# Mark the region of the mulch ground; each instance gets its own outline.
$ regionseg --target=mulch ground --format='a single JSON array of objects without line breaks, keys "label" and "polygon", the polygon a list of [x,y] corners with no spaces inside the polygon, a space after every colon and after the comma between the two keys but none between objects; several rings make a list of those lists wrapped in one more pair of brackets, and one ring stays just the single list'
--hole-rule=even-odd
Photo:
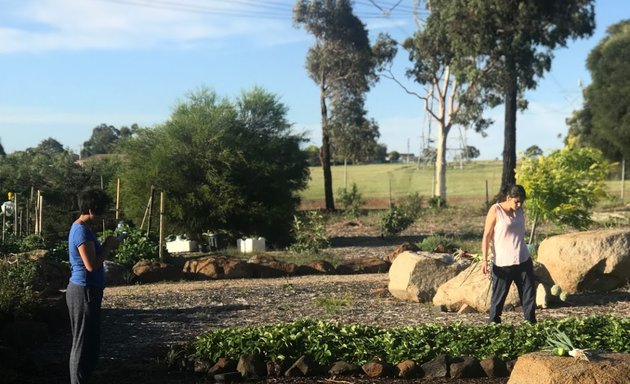
[{"label": "mulch ground", "polygon": [[[468,314],[436,313],[430,305],[401,302],[382,294],[388,275],[378,276],[329,276],[282,279],[253,279],[237,281],[221,281],[189,282],[108,288],[105,293],[103,328],[103,352],[92,384],[143,384],[212,383],[214,379],[169,369],[163,362],[172,344],[191,341],[204,331],[226,327],[273,323],[279,321],[292,321],[306,317],[389,326],[460,321],[473,324],[485,323],[486,314]],[[53,326],[48,339],[34,343],[26,342],[11,349],[0,347],[0,383],[69,383],[67,365],[71,339],[68,325],[62,322]],[[378,237],[372,228],[367,228],[359,223],[347,222],[332,230],[338,233],[345,230],[347,236],[334,238],[332,245],[336,253],[350,257],[382,257],[404,241],[418,242],[419,236],[415,233],[407,233],[392,242]],[[586,294],[573,297],[571,305],[543,310],[538,313],[539,319],[608,314],[623,316],[630,316],[630,287],[607,294]],[[357,377],[269,378],[248,381],[254,383],[295,384],[330,383],[389,384],[415,383],[460,384],[504,384],[509,379],[401,379],[385,378],[373,379],[363,376]],[[328,313],[320,306],[314,305],[314,297],[347,297],[353,304],[337,313]],[[506,313],[503,321],[515,323],[522,321],[522,314],[517,311]],[[426,228],[443,227],[441,223],[425,221],[422,225]],[[481,215],[475,222],[483,223]],[[66,305],[62,302],[62,314]]]}]

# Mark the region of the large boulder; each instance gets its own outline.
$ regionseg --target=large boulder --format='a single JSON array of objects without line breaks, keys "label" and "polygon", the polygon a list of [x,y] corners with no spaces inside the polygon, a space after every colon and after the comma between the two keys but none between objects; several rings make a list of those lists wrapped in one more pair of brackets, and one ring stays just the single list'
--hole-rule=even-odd
[{"label": "large boulder", "polygon": [[581,360],[571,357],[561,357],[555,356],[548,352],[535,352],[520,356],[517,360],[509,379],[508,384],[572,384],[576,383],[585,384],[624,384],[630,382],[630,354],[624,353],[608,353],[598,355],[590,361]]},{"label": "large boulder", "polygon": [[361,274],[380,273],[384,273],[388,271],[390,267],[390,262],[374,257],[361,257],[359,258],[355,258],[343,260],[336,268],[336,272],[339,274]]},{"label": "large boulder", "polygon": [[132,269],[135,276],[136,274],[136,281],[140,283],[152,283],[164,281],[176,281],[181,279],[182,275],[180,269],[172,265],[163,262],[151,260],[141,260],[134,265]]},{"label": "large boulder", "polygon": [[258,254],[251,257],[247,262],[252,266],[253,272],[253,277],[268,278],[273,278],[291,276],[295,275],[298,267],[295,263],[280,261],[270,255],[264,254]]},{"label": "large boulder", "polygon": [[610,230],[569,233],[548,238],[541,242],[538,251],[538,261],[545,266],[555,283],[561,287],[563,291],[570,293],[589,291],[603,292],[624,286],[630,280],[630,230]]},{"label": "large boulder", "polygon": [[[473,263],[469,267],[462,271],[456,276],[443,284],[438,288],[433,300],[433,304],[446,310],[455,312],[465,305],[472,308],[478,312],[487,312],[491,301],[491,281],[488,276],[483,274],[479,263]],[[505,303],[505,308],[520,306],[516,285],[512,284]]]},{"label": "large boulder", "polygon": [[465,268],[465,264],[455,261],[451,255],[426,252],[421,252],[417,253],[407,251],[397,255],[389,269],[389,279],[388,290],[395,297],[403,301],[420,302],[430,302],[435,294],[438,287],[455,276]]}]

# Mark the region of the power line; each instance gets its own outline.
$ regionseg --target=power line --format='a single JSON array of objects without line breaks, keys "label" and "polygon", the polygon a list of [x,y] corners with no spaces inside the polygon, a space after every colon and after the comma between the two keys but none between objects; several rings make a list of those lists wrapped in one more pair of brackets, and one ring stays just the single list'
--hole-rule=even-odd
[{"label": "power line", "polygon": [[[98,0],[104,2],[153,9],[157,9],[191,13],[208,14],[219,16],[241,17],[248,18],[281,19],[291,19],[293,14],[293,7],[291,4],[275,1],[228,0],[215,0],[213,5],[206,3],[202,4],[188,1],[150,0]],[[381,6],[372,1],[370,3],[358,2],[362,5],[372,7],[376,5],[379,11],[355,8],[353,10],[356,15],[361,18],[383,18],[391,17],[395,14],[397,17],[408,16],[412,16],[414,12],[412,7],[399,5],[401,0],[397,4],[393,4]],[[227,8],[216,4],[221,3],[228,5],[240,5],[240,8]]]},{"label": "power line", "polygon": [[256,7],[252,6],[250,2],[234,0],[229,4],[240,4],[249,6],[249,8],[244,7],[239,9],[230,9],[223,7],[212,6],[192,4],[189,2],[177,2],[162,0],[99,0],[99,1],[124,5],[133,6],[151,9],[157,9],[202,14],[209,14],[219,16],[246,17],[274,19],[285,19],[291,17],[291,9],[283,9],[278,6],[278,3],[272,2],[262,2],[256,3]]}]

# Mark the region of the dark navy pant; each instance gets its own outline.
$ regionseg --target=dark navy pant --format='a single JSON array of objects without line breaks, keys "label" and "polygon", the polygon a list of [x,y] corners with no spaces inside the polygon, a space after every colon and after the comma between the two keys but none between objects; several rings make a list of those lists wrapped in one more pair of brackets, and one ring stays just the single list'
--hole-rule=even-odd
[{"label": "dark navy pant", "polygon": [[98,359],[100,346],[101,306],[103,295],[103,289],[101,288],[86,286],[81,286],[70,283],[67,288],[66,293],[66,300],[69,311],[72,334],[72,346],[69,363],[70,375],[71,384],[87,383],[96,365]]},{"label": "dark navy pant", "polygon": [[520,301],[522,306],[525,320],[531,323],[536,323],[535,310],[536,306],[535,299],[535,277],[533,269],[533,261],[530,259],[522,264],[504,267],[492,266],[492,295],[489,316],[489,322],[500,323],[504,305],[512,282],[516,284]]}]

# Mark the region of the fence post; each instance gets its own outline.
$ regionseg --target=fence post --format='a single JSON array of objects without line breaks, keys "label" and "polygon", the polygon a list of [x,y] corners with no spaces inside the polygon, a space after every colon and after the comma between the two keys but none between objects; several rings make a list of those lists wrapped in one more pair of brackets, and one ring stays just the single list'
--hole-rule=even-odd
[{"label": "fence post", "polygon": [[164,228],[164,206],[165,204],[164,193],[162,190],[160,193],[160,210],[159,233],[159,259],[164,262],[163,250]]}]

